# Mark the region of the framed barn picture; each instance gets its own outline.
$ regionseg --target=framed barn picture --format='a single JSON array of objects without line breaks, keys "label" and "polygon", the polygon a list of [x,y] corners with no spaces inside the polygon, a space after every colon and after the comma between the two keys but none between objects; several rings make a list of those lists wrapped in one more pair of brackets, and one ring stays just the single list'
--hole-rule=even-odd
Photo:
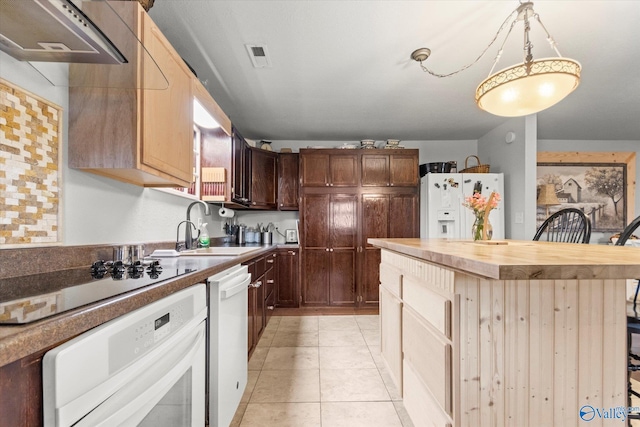
[{"label": "framed barn picture", "polygon": [[552,206],[537,205],[537,226],[540,226],[546,217],[547,211],[551,214],[561,209],[571,207],[582,210],[590,220],[593,232],[614,233],[621,232],[632,218],[635,205],[634,197],[635,189],[635,153],[589,152],[539,152],[537,162],[537,183],[539,190],[543,185],[554,190],[555,198]]}]

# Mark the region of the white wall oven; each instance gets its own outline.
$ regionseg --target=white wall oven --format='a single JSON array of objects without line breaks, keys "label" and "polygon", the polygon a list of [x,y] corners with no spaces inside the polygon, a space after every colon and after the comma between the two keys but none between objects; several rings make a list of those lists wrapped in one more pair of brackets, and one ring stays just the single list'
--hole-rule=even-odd
[{"label": "white wall oven", "polygon": [[43,358],[44,425],[49,426],[108,426],[203,427],[205,423],[206,308],[206,286],[200,283],[95,328],[49,351]]}]

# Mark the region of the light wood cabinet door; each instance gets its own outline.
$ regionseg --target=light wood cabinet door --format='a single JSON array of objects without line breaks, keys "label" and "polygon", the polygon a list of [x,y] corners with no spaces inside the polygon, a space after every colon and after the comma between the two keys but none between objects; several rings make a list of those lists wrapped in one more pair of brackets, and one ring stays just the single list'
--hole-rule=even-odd
[{"label": "light wood cabinet door", "polygon": [[97,64],[69,64],[69,167],[88,171],[122,181],[142,186],[173,187],[189,187],[192,181],[193,165],[192,74],[180,57],[137,2],[114,2],[110,4],[124,23],[135,31],[138,38],[144,43],[146,51],[137,43],[127,43],[124,35],[114,32],[113,13],[99,13],[103,2],[87,2],[86,7],[99,10],[91,15],[94,20],[121,49],[129,63],[123,66],[108,66]]},{"label": "light wood cabinet door", "polygon": [[381,353],[394,383],[398,391],[402,394],[402,379],[403,375],[402,370],[402,301],[395,295],[390,292],[383,284],[379,289],[380,297],[379,312],[381,329],[380,342],[380,347]]},{"label": "light wood cabinet door", "polygon": [[191,74],[173,48],[146,12],[143,17],[144,44],[169,82],[168,88],[164,90],[142,90],[142,121],[141,125],[143,137],[141,148],[141,162],[151,168],[165,172],[182,180],[191,182],[193,174],[193,153],[192,149],[193,109],[191,82]]}]

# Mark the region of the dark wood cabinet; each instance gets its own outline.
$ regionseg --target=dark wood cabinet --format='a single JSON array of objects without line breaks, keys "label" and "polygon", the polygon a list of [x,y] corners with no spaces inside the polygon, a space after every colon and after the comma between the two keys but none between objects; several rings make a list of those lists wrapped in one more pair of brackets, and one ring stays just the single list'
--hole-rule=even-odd
[{"label": "dark wood cabinet", "polygon": [[2,417],[1,425],[12,426],[38,427],[43,425],[43,401],[42,378],[42,357],[50,349],[46,349],[0,367],[0,413]]},{"label": "dark wood cabinet", "polygon": [[299,210],[299,157],[298,153],[280,153],[278,156],[278,210]]},{"label": "dark wood cabinet", "polygon": [[305,149],[300,152],[305,154],[301,159],[301,185],[309,187],[351,187],[358,186],[359,179],[358,154],[346,154],[342,149],[340,153],[328,153],[327,150],[309,150]]},{"label": "dark wood cabinet", "polygon": [[277,250],[277,261],[276,290],[276,307],[298,308],[300,299],[299,281],[298,277],[299,273],[299,249],[295,248],[289,249],[282,248]]},{"label": "dark wood cabinet", "polygon": [[277,160],[278,154],[249,146],[239,132],[234,127],[232,135],[232,174],[231,178],[232,186],[232,202],[248,207],[258,209],[270,209],[275,210],[277,206]]},{"label": "dark wood cabinet", "polygon": [[248,299],[248,356],[250,357],[259,341],[275,307],[275,264],[277,257],[276,253],[270,253],[270,254],[255,258],[245,263],[251,275],[251,282],[249,286]]},{"label": "dark wood cabinet", "polygon": [[251,176],[250,172],[251,160],[251,152],[247,143],[237,129],[233,128],[232,135],[232,163],[231,180],[232,184],[231,191],[231,200],[242,205],[246,205],[249,203],[250,195]]},{"label": "dark wood cabinet", "polygon": [[257,148],[250,148],[250,160],[251,182],[249,198],[251,207],[263,209],[276,209],[277,195],[276,197],[277,159],[278,154]]},{"label": "dark wood cabinet", "polygon": [[361,158],[362,176],[362,187],[377,187],[390,186],[394,187],[409,186],[416,186],[419,182],[418,159],[417,154],[363,154]]},{"label": "dark wood cabinet", "polygon": [[304,273],[302,279],[302,303],[308,305],[354,305],[356,301],[355,294],[355,259],[357,239],[357,228],[358,202],[356,194],[308,194],[302,198],[303,233],[302,244],[304,255]]},{"label": "dark wood cabinet", "polygon": [[387,194],[364,194],[361,199],[362,211],[362,229],[360,245],[363,249],[361,255],[362,259],[361,263],[359,295],[361,296],[361,305],[377,304],[379,300],[379,278],[380,250],[367,243],[368,238],[394,238],[417,237],[419,233],[419,197],[416,192],[402,193],[394,193]]},{"label": "dark wood cabinet", "polygon": [[[302,150],[300,152],[301,175],[303,183],[301,187],[300,223],[301,261],[301,301],[303,305],[354,305],[358,306],[377,305],[379,298],[379,278],[380,250],[368,245],[367,239],[373,237],[386,238],[419,237],[419,189],[418,150],[359,150],[354,153],[346,153],[342,150]],[[351,184],[336,189],[336,182]]]}]

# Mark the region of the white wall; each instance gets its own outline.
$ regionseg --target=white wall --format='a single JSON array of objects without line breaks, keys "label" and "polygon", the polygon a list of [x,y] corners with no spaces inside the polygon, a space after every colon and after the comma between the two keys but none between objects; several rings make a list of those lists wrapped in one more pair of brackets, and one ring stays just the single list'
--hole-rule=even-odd
[{"label": "white wall", "polygon": [[[491,165],[491,172],[504,173],[504,193],[503,197],[505,209],[505,237],[512,239],[531,240],[535,232],[535,166],[536,162],[535,147],[535,133],[531,133],[530,128],[535,129],[535,115],[527,118],[514,118],[495,128],[478,140],[478,155],[483,164],[487,163]],[[506,142],[505,137],[508,132],[515,132],[515,141],[511,143]],[[518,216],[522,216],[522,221],[516,220]]]},{"label": "white wall", "polygon": [[[18,61],[0,51],[0,77],[5,79],[41,97],[60,105],[63,109],[62,141],[63,145],[62,190],[62,222],[63,244],[68,245],[127,243],[172,240],[176,239],[176,226],[182,220],[186,219],[186,209],[191,200],[181,197],[124,183],[78,170],[72,170],[67,167],[68,129],[69,108],[68,95],[68,88],[53,86],[27,63]],[[219,216],[215,212],[212,217],[207,217],[204,221],[210,223],[209,229],[212,236],[221,236]],[[193,207],[192,218],[197,219],[201,212],[200,207]],[[63,70],[67,65],[59,65]],[[213,211],[218,212],[215,206]]]}]

